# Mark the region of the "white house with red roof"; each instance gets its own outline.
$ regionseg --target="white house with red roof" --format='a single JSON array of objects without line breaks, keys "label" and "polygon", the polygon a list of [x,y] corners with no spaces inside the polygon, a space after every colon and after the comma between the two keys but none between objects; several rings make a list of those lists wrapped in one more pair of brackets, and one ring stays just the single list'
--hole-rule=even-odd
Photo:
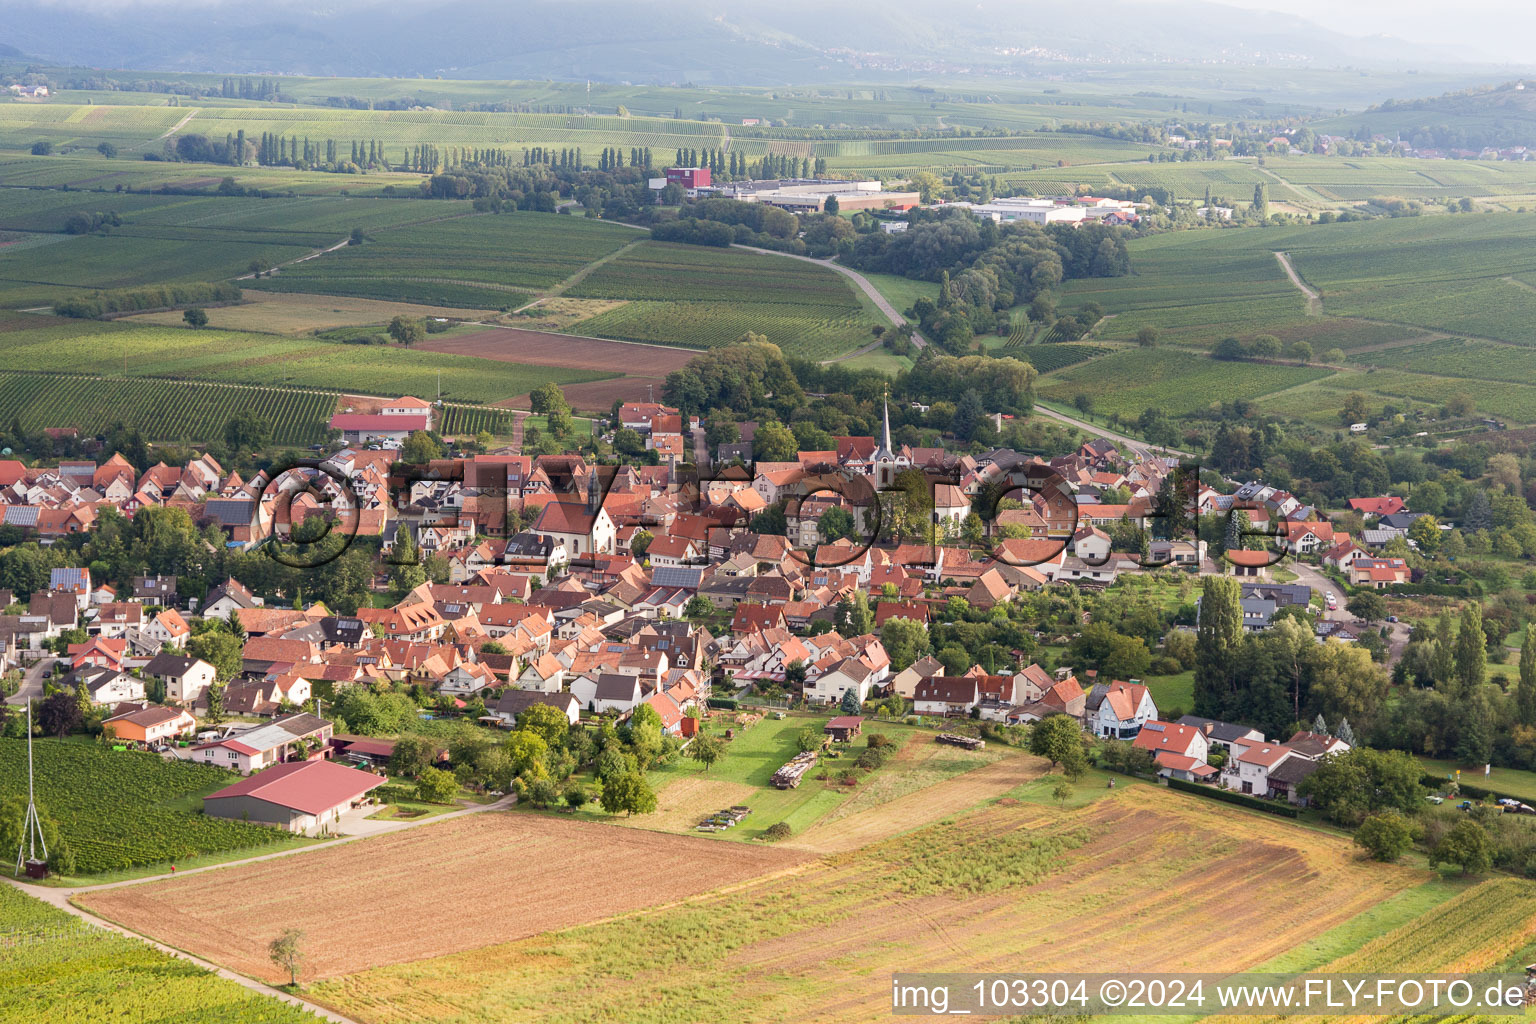
[{"label": "white house with red roof", "polygon": [[1094,526],[1083,526],[1073,534],[1071,542],[1073,556],[1091,563],[1100,563],[1107,559],[1112,549],[1112,540],[1106,532]]},{"label": "white house with red roof", "polygon": [[1224,788],[1262,797],[1271,796],[1270,774],[1288,759],[1303,757],[1294,749],[1278,742],[1256,741],[1241,741],[1232,743],[1231,754],[1220,775],[1220,783]]},{"label": "white house with red roof", "polygon": [[1114,681],[1104,694],[1089,722],[1094,734],[1106,738],[1129,739],[1136,737],[1144,724],[1157,717],[1157,708],[1146,686],[1139,683]]},{"label": "white house with red roof", "polygon": [[351,445],[385,441],[403,442],[412,432],[430,430],[433,424],[433,409],[432,404],[413,397],[401,397],[383,406],[377,414],[341,412],[331,418],[330,428],[342,432],[344,442]]},{"label": "white house with red roof", "polygon": [[142,631],[142,635],[147,639],[159,645],[167,645],[182,646],[191,636],[191,630],[182,615],[176,609],[163,609]]},{"label": "white house with red roof", "polygon": [[1384,589],[1390,586],[1410,582],[1411,573],[1404,559],[1388,557],[1362,557],[1354,560],[1349,568],[1350,583],[1355,586],[1366,586],[1376,589]]},{"label": "white house with red roof", "polygon": [[1148,751],[1151,755],[1160,775],[1176,777],[1190,781],[1213,781],[1219,773],[1206,762],[1208,751],[1208,738],[1202,730],[1193,726],[1152,719],[1145,722],[1133,742],[1134,747]]},{"label": "white house with red roof", "polygon": [[1290,552],[1297,555],[1308,555],[1327,550],[1334,545],[1334,531],[1331,523],[1310,521],[1302,522],[1288,522],[1281,523],[1284,535],[1281,544]]},{"label": "white house with red roof", "polygon": [[1356,544],[1352,538],[1347,535],[1336,535],[1337,543],[1324,554],[1322,560],[1324,565],[1343,571],[1348,571],[1357,559],[1365,557],[1370,557],[1368,552]]}]

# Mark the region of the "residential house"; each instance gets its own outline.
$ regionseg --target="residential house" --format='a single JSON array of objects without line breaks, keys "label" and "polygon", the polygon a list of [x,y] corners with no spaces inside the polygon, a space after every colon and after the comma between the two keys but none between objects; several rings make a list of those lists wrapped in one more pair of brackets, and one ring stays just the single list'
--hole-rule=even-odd
[{"label": "residential house", "polygon": [[643,700],[643,691],[639,679],[634,676],[604,672],[597,677],[590,701],[591,706],[596,713],[601,714],[612,711],[624,715],[628,713]]},{"label": "residential house", "polygon": [[1133,743],[1135,747],[1149,752],[1161,775],[1177,777],[1188,781],[1213,779],[1218,772],[1205,763],[1208,752],[1208,739],[1203,730],[1191,725],[1183,725],[1152,719],[1144,722]]},{"label": "residential house", "polygon": [[1232,748],[1232,755],[1224,766],[1220,777],[1221,785],[1225,788],[1263,797],[1272,796],[1271,773],[1289,758],[1302,758],[1297,752],[1283,744],[1254,741],[1249,743],[1235,743]]},{"label": "residential house", "polygon": [[1404,584],[1410,581],[1411,573],[1404,559],[1381,557],[1357,558],[1349,567],[1349,577],[1352,585],[1380,590],[1390,586]]},{"label": "residential house", "polygon": [[981,702],[981,694],[978,679],[973,676],[935,676],[916,683],[913,694],[915,712],[920,715],[965,716]]},{"label": "residential house", "polygon": [[162,684],[165,689],[165,701],[190,704],[196,702],[215,681],[216,673],[215,667],[201,659],[162,653],[152,658],[142,669],[142,674]]},{"label": "residential house", "polygon": [[230,616],[244,610],[263,607],[263,601],[255,596],[239,582],[231,578],[209,590],[200,613],[203,617],[228,620]]},{"label": "residential house", "polygon": [[573,725],[577,723],[581,706],[577,698],[571,693],[546,693],[539,691],[508,688],[488,711],[508,727],[516,725],[517,716],[530,707],[536,705],[547,705],[555,707],[564,713],[569,723]]},{"label": "residential house", "polygon": [[564,687],[566,676],[566,669],[557,658],[549,654],[544,654],[536,658],[530,659],[514,685],[519,688],[551,693],[559,692]]},{"label": "residential house", "polygon": [[1245,745],[1255,742],[1261,742],[1265,739],[1262,732],[1251,727],[1186,714],[1175,724],[1197,728],[1207,737],[1208,749],[1214,749],[1229,753],[1234,743]]},{"label": "residential house", "polygon": [[149,604],[170,607],[177,603],[178,593],[178,581],[176,576],[172,575],[167,576],[156,575],[135,577],[132,581],[131,601],[143,604]]},{"label": "residential house", "polygon": [[919,682],[942,674],[944,669],[936,657],[928,655],[917,660],[894,676],[892,680],[892,691],[905,699],[915,699],[915,689]]},{"label": "residential house", "polygon": [[861,704],[868,699],[877,683],[876,672],[859,657],[849,657],[840,660],[812,679],[808,677],[805,686],[805,696],[808,704],[839,704],[847,690],[852,690],[857,694]]},{"label": "residential house", "polygon": [[143,701],[146,696],[143,680],[114,668],[85,667],[75,670],[64,677],[62,683],[75,689],[84,688],[92,704],[99,705],[114,705],[129,701]]},{"label": "residential house", "polygon": [[1148,689],[1143,685],[1133,682],[1114,681],[1103,694],[1092,722],[1092,730],[1095,735],[1105,738],[1132,739],[1137,735],[1145,722],[1157,718],[1157,709]]},{"label": "residential house", "polygon": [[150,623],[142,628],[141,633],[144,638],[154,644],[161,646],[183,646],[191,636],[191,629],[180,613],[173,608],[167,608],[158,613]]},{"label": "residential house", "polygon": [[314,715],[300,712],[276,718],[271,721],[232,733],[220,739],[192,747],[191,759],[200,763],[212,764],[245,774],[283,762],[299,754],[301,748],[309,752],[306,756],[315,756],[317,750],[324,757],[329,751],[333,728],[332,723]]},{"label": "residential house", "polygon": [[110,729],[112,737],[117,741],[149,746],[173,740],[180,736],[194,733],[197,721],[185,709],[148,705],[136,706],[131,704],[118,707],[113,715],[102,720],[103,731]]}]

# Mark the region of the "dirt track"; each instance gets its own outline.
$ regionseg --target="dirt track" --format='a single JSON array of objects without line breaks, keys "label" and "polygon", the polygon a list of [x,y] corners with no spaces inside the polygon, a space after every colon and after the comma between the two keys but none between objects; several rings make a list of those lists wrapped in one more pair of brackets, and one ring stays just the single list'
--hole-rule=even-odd
[{"label": "dirt track", "polygon": [[283,927],[298,927],[306,931],[307,976],[321,978],[485,946],[611,917],[792,867],[806,858],[793,852],[574,821],[524,812],[480,814],[291,858],[263,862],[166,881],[83,894],[77,901],[86,909],[176,947],[189,950],[243,974],[271,981],[283,980],[266,955],[266,945]]}]

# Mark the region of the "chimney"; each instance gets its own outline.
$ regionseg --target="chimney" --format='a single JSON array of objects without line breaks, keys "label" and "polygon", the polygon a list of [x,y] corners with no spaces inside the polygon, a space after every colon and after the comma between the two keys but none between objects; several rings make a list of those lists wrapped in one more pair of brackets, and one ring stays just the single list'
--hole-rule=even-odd
[{"label": "chimney", "polygon": [[1212,735],[1213,731],[1213,723],[1207,721],[1203,726],[1203,730],[1206,736]]}]

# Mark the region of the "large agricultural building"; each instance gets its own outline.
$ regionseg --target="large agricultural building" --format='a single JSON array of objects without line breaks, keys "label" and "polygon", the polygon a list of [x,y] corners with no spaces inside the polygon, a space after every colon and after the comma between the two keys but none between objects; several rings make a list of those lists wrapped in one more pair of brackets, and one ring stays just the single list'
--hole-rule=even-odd
[{"label": "large agricultural building", "polygon": [[905,211],[919,204],[920,194],[916,192],[887,192],[878,180],[794,179],[760,179],[711,184],[708,168],[667,168],[664,177],[650,180],[651,189],[658,191],[673,183],[683,185],[691,196],[712,196],[771,205],[792,212],[815,212],[824,209],[829,197],[836,197],[840,211],[891,209]]},{"label": "large agricultural building", "polygon": [[360,804],[371,790],[385,783],[385,778],[326,760],[286,762],[266,769],[204,798],[204,811],[211,816],[276,825],[288,831],[312,836],[336,824],[342,814]]},{"label": "large agricultural building", "polygon": [[987,203],[974,204],[961,202],[950,204],[968,209],[976,216],[1004,224],[1018,222],[1038,224],[1062,223],[1079,224],[1084,222],[1133,223],[1139,218],[1133,202],[1097,197],[1036,197],[1022,196],[995,199]]}]

